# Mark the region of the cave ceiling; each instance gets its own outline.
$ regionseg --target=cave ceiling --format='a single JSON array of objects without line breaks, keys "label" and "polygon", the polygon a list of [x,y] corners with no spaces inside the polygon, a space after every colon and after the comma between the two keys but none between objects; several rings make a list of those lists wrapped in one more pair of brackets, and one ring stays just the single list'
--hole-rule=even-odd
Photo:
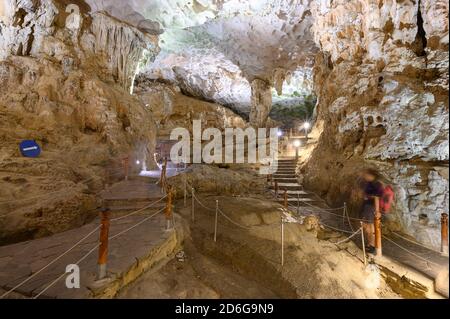
[{"label": "cave ceiling", "polygon": [[[106,11],[111,15],[127,22],[148,33],[159,34],[161,51],[155,61],[145,66],[140,72],[146,74],[149,78],[173,82],[180,86],[186,93],[223,104],[233,106],[239,111],[245,112],[250,102],[250,83],[256,78],[269,82],[274,88],[274,102],[281,101],[298,100],[298,94],[308,94],[311,90],[311,72],[316,48],[310,32],[312,20],[309,8],[311,0],[259,0],[255,1],[235,0],[134,0],[130,1],[110,0],[87,0],[93,11]],[[283,91],[275,90],[281,80]]]}]

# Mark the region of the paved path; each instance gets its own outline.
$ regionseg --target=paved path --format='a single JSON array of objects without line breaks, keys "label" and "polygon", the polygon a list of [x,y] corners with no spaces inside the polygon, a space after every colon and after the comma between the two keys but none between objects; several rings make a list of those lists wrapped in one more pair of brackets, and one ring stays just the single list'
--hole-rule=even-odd
[{"label": "paved path", "polygon": [[[0,247],[0,296],[6,291],[14,287],[40,270],[66,251],[87,235],[91,234],[86,240],[46,269],[15,290],[20,294],[27,297],[34,296],[39,293],[53,281],[64,273],[67,265],[74,264],[81,258],[91,251],[89,256],[80,263],[81,279],[81,289],[66,289],[65,278],[61,278],[54,286],[46,291],[41,297],[48,298],[87,298],[92,296],[89,288],[95,280],[97,269],[98,240],[99,234],[99,218],[91,223],[80,228],[57,234],[53,236],[7,246]],[[166,243],[174,233],[165,231],[165,218],[163,212],[153,216],[165,206],[165,200],[128,217],[123,215],[130,214],[129,206],[124,210],[116,209],[125,202],[138,203],[138,207],[152,203],[163,196],[158,188],[145,180],[132,180],[120,182],[103,193],[104,197],[114,208],[111,218],[110,236],[108,270],[110,274],[119,278],[131,269],[135,269],[140,260]],[[130,191],[130,186],[136,187]]]}]

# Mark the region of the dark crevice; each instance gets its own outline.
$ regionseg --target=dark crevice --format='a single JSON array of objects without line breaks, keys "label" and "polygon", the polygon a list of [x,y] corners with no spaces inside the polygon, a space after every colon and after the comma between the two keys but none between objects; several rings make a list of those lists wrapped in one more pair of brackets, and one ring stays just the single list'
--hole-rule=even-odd
[{"label": "dark crevice", "polygon": [[426,33],[423,25],[424,23],[421,11],[421,2],[420,0],[418,4],[417,23],[417,27],[418,27],[415,41],[414,42],[414,49],[415,53],[419,56],[426,56],[426,52],[425,49],[427,46],[427,42]]}]

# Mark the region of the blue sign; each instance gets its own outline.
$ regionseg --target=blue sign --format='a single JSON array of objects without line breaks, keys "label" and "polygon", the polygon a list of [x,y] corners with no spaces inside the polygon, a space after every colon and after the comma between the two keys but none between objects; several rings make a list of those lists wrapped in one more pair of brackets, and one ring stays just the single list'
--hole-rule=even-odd
[{"label": "blue sign", "polygon": [[41,153],[41,149],[39,145],[33,140],[25,140],[20,143],[20,150],[21,154],[25,157],[36,158],[37,156],[38,158]]}]

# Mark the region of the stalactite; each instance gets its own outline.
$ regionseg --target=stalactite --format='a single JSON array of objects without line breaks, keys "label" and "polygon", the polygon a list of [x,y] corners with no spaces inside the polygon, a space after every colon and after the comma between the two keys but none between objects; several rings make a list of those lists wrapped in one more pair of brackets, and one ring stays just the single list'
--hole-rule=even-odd
[{"label": "stalactite", "polygon": [[109,57],[108,66],[115,79],[128,91],[132,85],[133,80],[135,76],[136,70],[145,50],[153,51],[157,50],[156,45],[151,38],[135,28],[121,22],[102,13],[93,14],[92,31],[96,38],[94,51],[99,54],[103,53]]},{"label": "stalactite", "polygon": [[266,127],[268,117],[271,110],[272,104],[272,96],[271,87],[269,83],[263,80],[259,79],[254,79],[251,84],[251,93],[252,91],[251,99],[250,122],[252,126],[257,127]]}]

